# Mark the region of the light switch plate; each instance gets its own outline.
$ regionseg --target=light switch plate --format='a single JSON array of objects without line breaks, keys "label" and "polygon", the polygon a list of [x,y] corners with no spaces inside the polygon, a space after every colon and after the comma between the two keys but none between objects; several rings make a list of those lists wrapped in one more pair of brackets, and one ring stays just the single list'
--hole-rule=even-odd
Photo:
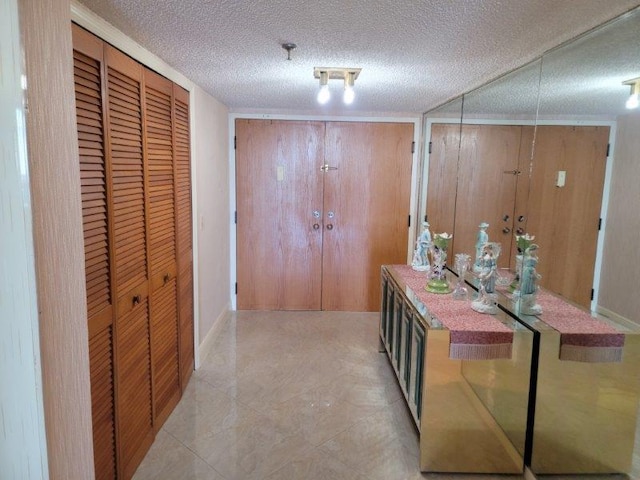
[{"label": "light switch plate", "polygon": [[558,171],[557,173],[556,186],[559,187],[564,187],[566,182],[566,171]]}]

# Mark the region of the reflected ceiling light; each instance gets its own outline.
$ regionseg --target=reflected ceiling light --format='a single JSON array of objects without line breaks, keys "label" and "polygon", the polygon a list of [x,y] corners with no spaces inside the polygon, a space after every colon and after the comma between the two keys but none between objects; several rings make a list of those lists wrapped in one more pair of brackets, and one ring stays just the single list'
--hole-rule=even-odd
[{"label": "reflected ceiling light", "polygon": [[324,71],[320,73],[320,89],[318,93],[317,98],[318,103],[323,105],[327,103],[330,99],[330,94],[328,85],[328,81],[329,77],[327,72]]},{"label": "reflected ceiling light", "polygon": [[343,102],[348,105],[352,104],[355,98],[355,93],[353,88],[354,82],[354,76],[352,72],[348,72],[344,79],[344,87]]},{"label": "reflected ceiling light", "polygon": [[328,81],[334,79],[344,80],[344,87],[343,102],[348,105],[352,103],[355,99],[354,84],[359,75],[361,68],[348,68],[326,67],[314,67],[314,77],[320,80],[320,89],[317,96],[318,103],[325,104],[330,100],[330,94],[328,85]]},{"label": "reflected ceiling light", "polygon": [[630,96],[625,105],[629,109],[633,109],[637,108],[640,104],[639,100],[640,94],[640,77],[633,79],[623,82],[623,85],[629,85],[631,88],[631,92]]}]

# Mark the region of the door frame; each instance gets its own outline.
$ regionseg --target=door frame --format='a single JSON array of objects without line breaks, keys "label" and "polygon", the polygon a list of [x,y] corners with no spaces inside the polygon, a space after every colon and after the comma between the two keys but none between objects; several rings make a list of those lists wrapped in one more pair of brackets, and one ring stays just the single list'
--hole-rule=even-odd
[{"label": "door frame", "polygon": [[237,250],[236,246],[237,234],[235,219],[235,213],[237,209],[236,200],[236,160],[234,144],[235,130],[235,119],[255,119],[264,120],[344,122],[373,123],[413,123],[415,148],[412,157],[410,206],[411,224],[409,228],[407,251],[407,262],[410,262],[417,223],[418,192],[420,147],[424,142],[421,141],[422,130],[421,126],[422,120],[422,113],[414,116],[376,116],[372,117],[366,116],[347,116],[307,115],[256,113],[229,113],[229,187],[230,195],[229,199],[230,209],[229,213],[230,235],[230,274],[231,310],[237,310],[237,296],[235,287],[237,279]]},{"label": "door frame", "polygon": [[[615,144],[617,125],[616,120],[582,120],[578,119],[552,120],[543,119],[531,120],[502,118],[498,119],[474,118],[463,119],[452,117],[435,117],[424,120],[424,143],[428,142],[431,137],[431,127],[433,123],[492,124],[526,125],[537,126],[604,126],[609,127],[609,154],[606,161],[604,182],[601,203],[600,217],[603,221],[598,234],[594,269],[593,286],[594,294],[590,306],[590,310],[596,313],[599,309],[598,301],[604,248],[604,242],[611,183],[615,158]],[[420,195],[417,201],[418,214],[423,218],[426,212],[426,203],[428,183],[429,155],[428,149],[424,149],[419,168],[421,173]]]}]

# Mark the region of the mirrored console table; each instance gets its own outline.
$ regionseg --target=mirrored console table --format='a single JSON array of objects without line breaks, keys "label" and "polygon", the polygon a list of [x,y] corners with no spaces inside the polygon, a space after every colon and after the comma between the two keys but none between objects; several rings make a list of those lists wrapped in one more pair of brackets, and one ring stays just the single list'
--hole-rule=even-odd
[{"label": "mirrored console table", "polygon": [[[635,325],[625,325],[603,318],[593,319],[583,311],[568,310],[564,324],[558,321],[564,310],[557,311],[557,298],[546,312],[542,297],[543,312],[539,317],[518,315],[505,291],[500,297],[500,312],[496,315],[479,314],[470,309],[470,299],[459,301],[450,296],[425,292],[426,275],[404,265],[382,266],[381,279],[382,285],[380,337],[397,377],[420,435],[420,469],[425,472],[490,473],[521,473],[526,465],[534,474],[574,474],[629,473],[632,465],[640,390],[640,328]],[[618,349],[617,333],[624,337],[619,357],[609,351],[612,339]],[[601,322],[616,334],[605,336],[601,325],[594,329],[590,321]]]}]

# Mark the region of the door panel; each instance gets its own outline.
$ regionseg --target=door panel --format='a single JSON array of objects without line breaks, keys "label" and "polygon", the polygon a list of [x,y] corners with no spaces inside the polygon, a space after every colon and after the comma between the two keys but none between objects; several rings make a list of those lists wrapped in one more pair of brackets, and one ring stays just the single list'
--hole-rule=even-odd
[{"label": "door panel", "polygon": [[97,479],[112,479],[116,477],[116,430],[114,389],[113,318],[112,272],[110,250],[110,226],[108,210],[110,187],[104,144],[104,108],[102,100],[103,68],[103,45],[101,41],[74,24],[72,30],[77,129],[78,133],[85,258],[88,326],[89,334],[89,360],[91,387],[94,464]]},{"label": "door panel", "polygon": [[[322,281],[322,310],[378,311],[380,296],[380,267],[384,264],[406,263],[407,258],[408,224],[412,159],[413,124],[328,122],[326,128],[326,162],[331,168],[324,173],[324,219]],[[329,212],[334,212],[334,218],[329,218]]]},{"label": "door panel", "polygon": [[193,283],[192,216],[191,185],[190,132],[189,125],[189,92],[174,84],[173,89],[173,129],[175,192],[176,206],[176,240],[178,285],[177,290],[178,301],[180,382],[183,392],[186,387],[194,368],[194,328]]},{"label": "door panel", "polygon": [[114,265],[117,305],[115,332],[117,434],[119,454],[119,476],[130,479],[153,440],[151,369],[148,295],[149,291],[148,272],[146,211],[143,149],[142,90],[142,67],[133,60],[107,44],[105,51],[107,78],[107,112],[108,116],[107,149],[113,184]]},{"label": "door panel", "polygon": [[[527,224],[528,231],[536,236],[535,242],[540,246],[540,260],[537,269],[542,276],[541,285],[585,307],[590,308],[590,297],[593,280],[599,222],[606,163],[609,127],[599,126],[537,126],[529,206],[530,215]],[[559,170],[566,171],[566,183],[564,187],[556,187],[556,177]]]},{"label": "door panel", "polygon": [[238,119],[236,123],[237,150],[236,155],[237,215],[237,255],[238,309],[294,310],[319,310],[321,306],[321,271],[322,219],[313,217],[313,212],[322,210],[322,177],[320,169],[324,158],[324,124],[319,122],[273,121]]}]

